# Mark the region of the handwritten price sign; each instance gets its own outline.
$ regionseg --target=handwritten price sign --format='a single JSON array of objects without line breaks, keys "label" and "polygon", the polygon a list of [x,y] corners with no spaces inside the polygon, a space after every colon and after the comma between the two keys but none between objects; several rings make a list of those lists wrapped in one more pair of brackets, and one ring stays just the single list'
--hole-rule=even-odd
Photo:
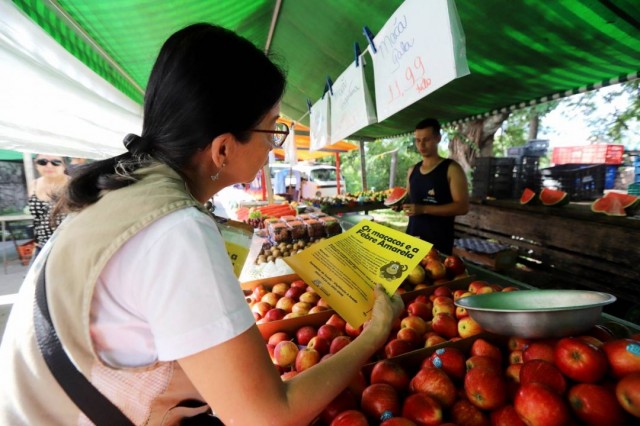
[{"label": "handwritten price sign", "polygon": [[372,54],[375,84],[378,121],[381,121],[415,102],[451,81],[469,73],[464,52],[464,37],[453,0],[406,0],[389,19],[374,39],[377,53]]}]

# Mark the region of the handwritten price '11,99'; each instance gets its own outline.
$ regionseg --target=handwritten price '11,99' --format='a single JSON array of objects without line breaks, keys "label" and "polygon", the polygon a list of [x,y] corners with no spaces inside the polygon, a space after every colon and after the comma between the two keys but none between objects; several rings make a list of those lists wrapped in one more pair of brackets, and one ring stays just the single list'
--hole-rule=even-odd
[{"label": "handwritten price '11,99'", "polygon": [[406,92],[414,88],[420,93],[427,89],[431,84],[431,79],[425,76],[426,72],[421,56],[419,56],[414,59],[413,64],[407,67],[404,71],[404,82],[401,78],[397,78],[388,86],[390,95],[388,103],[390,104],[399,98],[403,97]]}]

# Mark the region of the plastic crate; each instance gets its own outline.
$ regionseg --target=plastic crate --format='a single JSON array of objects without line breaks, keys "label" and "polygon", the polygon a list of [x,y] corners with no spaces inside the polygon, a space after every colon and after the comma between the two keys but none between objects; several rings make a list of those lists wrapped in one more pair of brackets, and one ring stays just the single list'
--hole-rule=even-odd
[{"label": "plastic crate", "polygon": [[605,182],[606,164],[585,165],[579,164],[566,164],[543,169],[541,171],[542,187],[554,187],[568,193],[571,201],[583,201],[594,200],[602,196],[604,189]]},{"label": "plastic crate", "polygon": [[476,158],[476,163],[473,174],[472,198],[484,198],[489,197],[499,199],[511,198],[513,190],[513,173],[515,162],[515,158],[489,157]]},{"label": "plastic crate", "polygon": [[513,189],[513,198],[520,198],[521,194],[525,187],[537,192],[539,191],[541,183],[541,177],[539,168],[540,158],[539,156],[522,156],[518,161],[514,168],[513,177],[514,182]]},{"label": "plastic crate", "polygon": [[615,183],[618,171],[618,166],[614,165],[610,165],[606,166],[605,178],[604,189],[612,189],[615,187]]},{"label": "plastic crate", "polygon": [[630,195],[635,195],[640,196],[640,183],[633,183],[628,186],[627,193]]},{"label": "plastic crate", "polygon": [[554,148],[552,154],[552,162],[557,165],[572,164],[621,164],[623,159],[624,145],[607,145],[601,144],[599,145],[593,145],[570,147],[562,147]]}]

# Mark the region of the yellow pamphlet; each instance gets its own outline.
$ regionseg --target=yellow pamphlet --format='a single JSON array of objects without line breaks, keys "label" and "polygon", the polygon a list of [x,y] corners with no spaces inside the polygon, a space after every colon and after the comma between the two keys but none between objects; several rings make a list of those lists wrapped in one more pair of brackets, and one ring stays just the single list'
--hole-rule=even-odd
[{"label": "yellow pamphlet", "polygon": [[365,220],[345,232],[311,246],[300,253],[284,259],[287,264],[321,296],[327,301],[330,306],[352,326],[357,328],[369,318],[374,302],[374,289],[377,284],[382,284],[388,294],[392,295],[420,260],[424,258],[431,248],[432,244],[380,224]]}]

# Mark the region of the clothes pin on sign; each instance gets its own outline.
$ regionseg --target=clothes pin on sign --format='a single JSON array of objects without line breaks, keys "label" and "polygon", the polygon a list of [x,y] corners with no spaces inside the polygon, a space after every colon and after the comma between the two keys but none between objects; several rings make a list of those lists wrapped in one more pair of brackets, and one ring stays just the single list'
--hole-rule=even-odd
[{"label": "clothes pin on sign", "polygon": [[373,53],[377,53],[377,49],[376,49],[374,41],[374,37],[373,35],[367,26],[363,26],[363,33],[367,39]]},{"label": "clothes pin on sign", "polygon": [[328,76],[327,75],[326,82],[326,90],[329,92],[332,97],[334,95],[332,87],[333,83],[330,77]]},{"label": "clothes pin on sign", "polygon": [[354,42],[354,47],[355,63],[356,67],[359,67],[359,63],[361,52],[358,42]]}]

